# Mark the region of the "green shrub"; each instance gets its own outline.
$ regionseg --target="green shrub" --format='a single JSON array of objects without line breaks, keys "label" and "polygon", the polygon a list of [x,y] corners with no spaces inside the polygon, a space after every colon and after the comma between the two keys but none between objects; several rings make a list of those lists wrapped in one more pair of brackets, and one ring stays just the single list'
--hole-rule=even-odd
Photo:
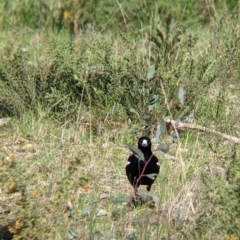
[{"label": "green shrub", "polygon": [[36,99],[35,77],[37,69],[28,64],[27,59],[27,54],[23,53],[21,49],[18,49],[17,53],[14,54],[12,59],[5,60],[0,73],[0,81],[1,97],[2,105],[4,102],[4,107],[10,114],[19,116],[22,113],[27,109],[31,108],[34,103]]},{"label": "green shrub", "polygon": [[[202,176],[202,182],[203,186],[200,191],[198,196],[198,200],[200,207],[200,212],[197,219],[197,230],[203,237],[208,231],[208,234],[217,238],[220,236],[239,236],[240,213],[239,206],[240,189],[239,185],[240,175],[240,161],[239,156],[233,155],[230,163],[226,169],[226,174],[221,173],[220,171],[213,173],[209,172],[205,172]],[[220,166],[215,169],[221,169]],[[210,230],[208,226],[212,226]]]},{"label": "green shrub", "polygon": [[[78,111],[80,102],[84,107],[93,109],[98,117],[103,118],[117,105],[121,113],[119,119],[126,118],[126,112],[131,119],[140,120],[145,124],[156,123],[161,117],[169,115],[166,105],[167,102],[171,108],[171,114],[175,118],[192,113],[202,117],[208,114],[207,118],[218,117],[217,112],[223,113],[226,105],[229,83],[238,77],[236,69],[239,63],[237,55],[239,46],[239,40],[235,32],[237,20],[233,19],[220,19],[219,23],[213,29],[213,37],[210,41],[210,46],[204,51],[199,53],[196,48],[198,41],[197,37],[192,34],[185,33],[185,28],[173,26],[169,23],[149,36],[150,42],[138,35],[133,40],[132,35],[120,33],[113,39],[95,35],[83,37],[81,42],[75,43],[57,38],[53,38],[47,45],[46,52],[36,64],[31,64],[31,60],[20,48],[13,58],[5,59],[2,64],[1,79],[1,88],[3,89],[2,100],[6,105],[7,110],[18,115],[25,109],[31,109],[38,101],[48,108],[50,112],[64,116],[69,116]],[[176,101],[178,89],[182,85],[187,92],[184,108]],[[150,66],[154,66],[155,70],[152,77],[148,79],[147,76]],[[209,109],[219,109],[214,113],[205,110],[204,101]],[[212,98],[210,88],[217,88],[217,93]],[[149,105],[152,101],[156,106],[149,111]],[[134,109],[138,114],[132,114],[128,109]],[[149,57],[145,47],[151,53]],[[214,39],[218,39],[217,44]],[[145,41],[144,46],[141,41]]]}]

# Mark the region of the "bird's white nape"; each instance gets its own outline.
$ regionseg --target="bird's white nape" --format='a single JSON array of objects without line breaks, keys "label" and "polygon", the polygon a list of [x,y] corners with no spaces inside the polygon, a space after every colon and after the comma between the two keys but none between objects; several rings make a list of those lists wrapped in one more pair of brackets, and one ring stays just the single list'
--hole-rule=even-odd
[{"label": "bird's white nape", "polygon": [[148,142],[147,139],[143,139],[142,143],[140,144],[144,147],[148,146]]}]

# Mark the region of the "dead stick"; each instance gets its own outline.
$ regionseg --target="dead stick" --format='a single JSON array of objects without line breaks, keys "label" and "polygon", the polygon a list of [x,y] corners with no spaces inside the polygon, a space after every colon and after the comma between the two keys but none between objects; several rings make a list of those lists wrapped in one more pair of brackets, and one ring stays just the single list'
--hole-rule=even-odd
[{"label": "dead stick", "polygon": [[[134,192],[135,196],[138,191],[138,186],[139,182],[144,175],[145,170],[148,164],[152,158],[153,156],[153,154],[152,154],[145,164],[141,173],[140,174],[140,175],[137,180],[134,187]],[[143,161],[142,159],[141,161]]]},{"label": "dead stick", "polygon": [[168,123],[172,123],[170,124],[177,127],[175,128],[182,129],[190,129],[199,130],[201,131],[210,133],[215,135],[218,136],[222,137],[222,138],[234,143],[239,144],[240,144],[240,139],[236,137],[231,136],[224,133],[207,128],[200,125],[185,123],[181,122],[177,124],[175,120],[167,120]]}]

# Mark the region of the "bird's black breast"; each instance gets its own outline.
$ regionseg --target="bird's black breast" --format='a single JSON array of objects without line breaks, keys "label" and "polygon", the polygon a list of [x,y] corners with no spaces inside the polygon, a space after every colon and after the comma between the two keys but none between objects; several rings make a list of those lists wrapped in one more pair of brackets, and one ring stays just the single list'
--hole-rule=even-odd
[{"label": "bird's black breast", "polygon": [[[135,155],[131,155],[128,159],[128,162],[126,166],[126,174],[130,183],[133,185],[135,185],[137,180],[141,174],[147,161],[149,158],[145,156],[145,161],[138,159]],[[154,154],[151,158],[152,159],[148,162],[143,174],[143,175],[150,174],[154,173],[157,174],[159,173],[160,167],[158,163],[158,159]],[[139,182],[138,186],[139,185],[151,185],[155,180],[156,179],[152,179],[146,176],[143,176]]]}]

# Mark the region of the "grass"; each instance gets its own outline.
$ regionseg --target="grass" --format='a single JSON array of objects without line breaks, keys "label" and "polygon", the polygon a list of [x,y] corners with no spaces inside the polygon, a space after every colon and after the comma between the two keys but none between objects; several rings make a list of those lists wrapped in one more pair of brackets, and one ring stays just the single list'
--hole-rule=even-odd
[{"label": "grass", "polygon": [[[128,182],[124,172],[126,158],[130,153],[126,147],[127,125],[124,130],[117,130],[118,137],[114,140],[111,139],[111,131],[105,130],[101,136],[91,135],[87,128],[82,124],[68,126],[59,124],[48,119],[35,118],[31,113],[27,113],[18,121],[12,120],[4,132],[7,136],[1,138],[3,147],[1,151],[5,158],[13,152],[15,165],[10,167],[8,178],[2,186],[13,196],[6,201],[7,193],[1,195],[4,200],[4,204],[11,208],[15,215],[8,216],[8,221],[17,221],[12,229],[15,233],[15,238],[21,237],[42,239],[46,238],[51,239],[56,238],[61,239],[75,234],[83,240],[94,236],[100,239],[123,239],[127,237],[136,236],[141,239],[151,238],[156,239],[162,238],[181,239],[187,237],[202,235],[195,235],[197,225],[196,220],[204,208],[199,201],[198,194],[202,187],[201,178],[202,174],[210,174],[212,179],[219,174],[224,178],[225,168],[221,159],[230,155],[228,147],[219,154],[219,158],[212,154],[204,140],[204,134],[196,133],[188,133],[181,142],[176,142],[171,145],[170,156],[157,152],[161,165],[161,172],[152,190],[160,199],[160,204],[154,207],[146,205],[140,206],[135,209],[125,204],[113,203],[112,200],[124,196],[131,196],[133,190]],[[207,233],[222,239],[214,232],[214,228],[209,228]],[[24,198],[20,193],[24,189]],[[215,141],[211,136],[208,141]],[[10,188],[15,182],[14,189]],[[20,204],[23,200],[25,205]],[[42,231],[43,227],[47,231]]]},{"label": "grass", "polygon": [[[238,240],[240,235],[239,190],[240,170],[239,145],[231,143],[209,133],[186,129],[180,131],[181,139],[176,141],[167,134],[160,139],[171,149],[167,154],[154,150],[160,161],[161,167],[160,173],[151,190],[159,199],[159,203],[149,202],[135,207],[127,202],[134,192],[125,175],[125,164],[130,153],[126,144],[136,145],[138,136],[145,134],[150,135],[156,147],[154,137],[160,118],[172,116],[176,120],[181,116],[194,116],[194,123],[235,136],[239,136],[239,9],[233,7],[234,1],[215,2],[211,1],[200,1],[196,4],[189,0],[187,4],[166,2],[141,1],[140,8],[136,1],[105,4],[92,1],[85,5],[80,2],[42,1],[35,5],[26,0],[22,6],[17,2],[1,6],[0,83],[0,117],[9,117],[8,123],[0,128],[0,239],[8,234],[15,239],[202,239],[221,239]],[[186,90],[185,102],[180,104],[177,96],[180,85]],[[79,8],[86,10],[79,17]],[[18,16],[7,18],[14,13]],[[156,103],[150,104],[157,97]],[[36,6],[41,6],[40,12]]]}]

